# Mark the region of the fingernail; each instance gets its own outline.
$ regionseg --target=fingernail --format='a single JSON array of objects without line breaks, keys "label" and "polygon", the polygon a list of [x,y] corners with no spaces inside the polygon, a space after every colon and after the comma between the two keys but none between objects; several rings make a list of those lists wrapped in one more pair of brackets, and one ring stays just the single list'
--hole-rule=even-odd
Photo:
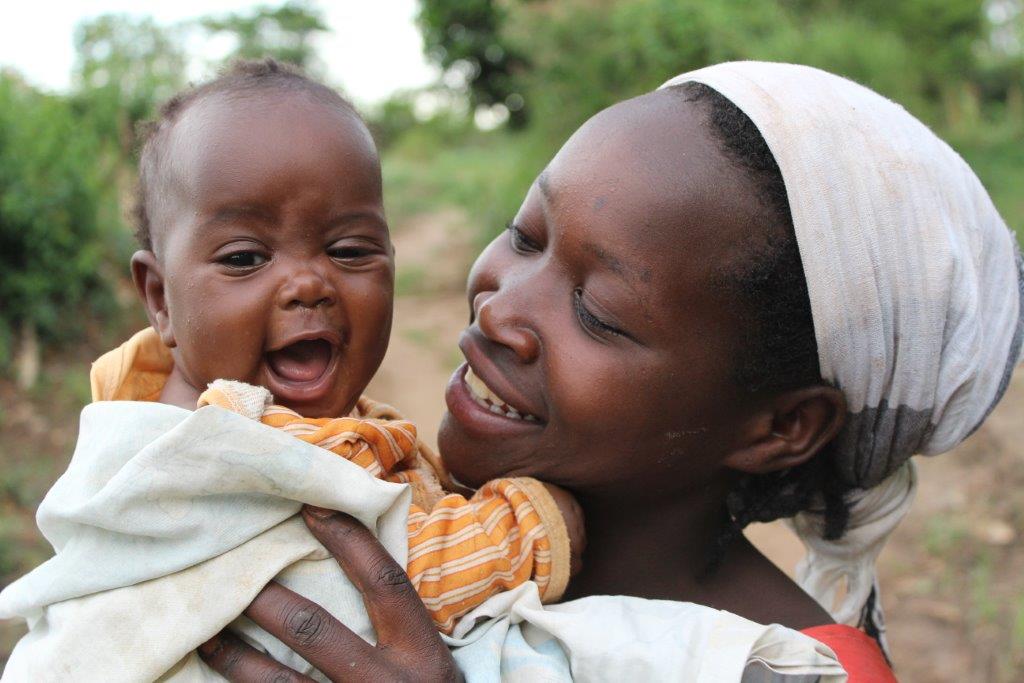
[{"label": "fingernail", "polygon": [[319,519],[326,519],[334,515],[335,511],[330,510],[308,504],[304,506],[304,510],[310,515]]}]

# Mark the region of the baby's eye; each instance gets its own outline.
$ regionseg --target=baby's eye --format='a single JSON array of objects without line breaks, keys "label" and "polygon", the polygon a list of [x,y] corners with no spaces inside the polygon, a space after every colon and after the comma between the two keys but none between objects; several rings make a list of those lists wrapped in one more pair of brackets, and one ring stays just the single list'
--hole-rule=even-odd
[{"label": "baby's eye", "polygon": [[328,251],[330,257],[338,260],[349,261],[366,257],[374,253],[372,249],[364,246],[354,245],[341,245],[330,248]]},{"label": "baby's eye", "polygon": [[512,223],[508,223],[507,228],[510,235],[510,240],[513,250],[520,253],[534,253],[542,251],[541,246],[536,242],[525,234],[519,227]]},{"label": "baby's eye", "polygon": [[233,269],[248,269],[260,266],[267,262],[268,259],[263,255],[253,251],[239,251],[227,255],[221,258],[219,262]]}]

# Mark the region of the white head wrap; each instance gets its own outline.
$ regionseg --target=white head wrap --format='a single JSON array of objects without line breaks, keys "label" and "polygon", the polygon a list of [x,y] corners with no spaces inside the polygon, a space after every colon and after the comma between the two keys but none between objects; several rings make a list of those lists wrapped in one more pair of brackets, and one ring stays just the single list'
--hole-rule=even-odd
[{"label": "white head wrap", "polygon": [[[1017,244],[974,173],[956,153],[902,107],[849,80],[810,67],[780,63],[738,62],[721,64],[680,75],[662,87],[695,81],[708,85],[738,106],[756,125],[781,168],[809,293],[822,377],[844,392],[850,414],[835,444],[840,471],[853,491],[849,530],[839,542],[822,539],[820,514],[800,513],[793,523],[809,550],[798,571],[798,582],[842,623],[862,624],[877,601],[874,562],[888,535],[909,508],[917,482],[909,460],[911,454],[938,454],[953,448],[976,429],[1000,399],[1020,358],[1024,323],[1021,304],[1024,288]],[[833,602],[842,579],[847,579],[846,596],[837,607]]]}]

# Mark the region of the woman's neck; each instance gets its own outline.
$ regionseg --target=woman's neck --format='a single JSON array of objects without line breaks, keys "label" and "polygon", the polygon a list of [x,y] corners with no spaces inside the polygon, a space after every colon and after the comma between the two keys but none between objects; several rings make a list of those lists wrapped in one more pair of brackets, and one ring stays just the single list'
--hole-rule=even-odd
[{"label": "woman's neck", "polygon": [[[724,506],[726,491],[725,485],[657,502],[645,500],[634,503],[618,498],[578,497],[584,512],[588,538],[581,571],[570,582],[565,600],[594,595],[620,595],[691,602],[729,611],[759,623],[779,623],[797,630],[833,622],[826,612],[741,535],[731,541],[725,549],[718,547],[727,522]],[[721,561],[712,570],[711,563],[716,557]]]},{"label": "woman's neck", "polygon": [[726,521],[723,502],[725,492],[710,490],[693,495],[681,495],[656,502],[649,500],[628,501],[617,497],[580,497],[579,501],[584,510],[588,539],[582,570],[570,583],[571,598],[597,594],[616,594],[655,598],[690,599],[687,594],[697,591],[700,578],[704,575]]}]

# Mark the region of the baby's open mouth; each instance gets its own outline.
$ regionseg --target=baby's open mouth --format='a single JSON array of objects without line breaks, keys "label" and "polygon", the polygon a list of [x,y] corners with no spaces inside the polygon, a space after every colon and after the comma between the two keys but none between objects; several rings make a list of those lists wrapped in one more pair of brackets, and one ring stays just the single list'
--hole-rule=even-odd
[{"label": "baby's open mouth", "polygon": [[283,379],[293,382],[311,382],[322,377],[329,367],[333,354],[333,347],[326,339],[310,339],[296,342],[275,351],[271,351],[266,354],[267,363],[273,372]]}]

